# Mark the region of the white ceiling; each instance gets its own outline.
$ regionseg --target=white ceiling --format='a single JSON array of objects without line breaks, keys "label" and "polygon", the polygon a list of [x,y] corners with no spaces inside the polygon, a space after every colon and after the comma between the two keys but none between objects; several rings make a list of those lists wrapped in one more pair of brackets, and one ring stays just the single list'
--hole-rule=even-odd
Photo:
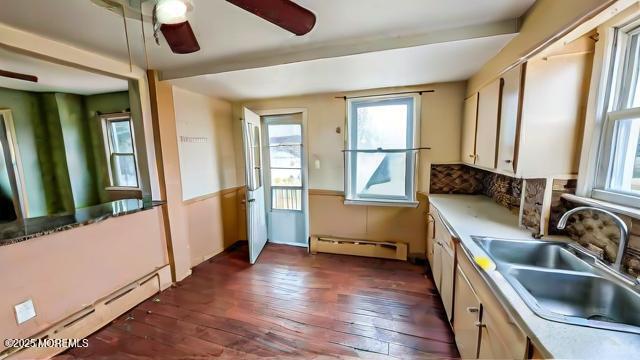
[{"label": "white ceiling", "polygon": [[[189,84],[232,98],[263,96],[275,96],[289,91],[270,84],[259,91],[250,86],[250,81],[242,80],[251,74],[260,78],[272,78],[276,75],[256,75],[269,71],[296,74],[321,67],[328,73],[339,73],[344,76],[333,83],[309,80],[309,85],[300,84],[293,87],[304,93],[321,89],[351,88],[357,84],[368,84],[376,88],[386,84],[399,85],[407,81],[408,74],[416,73],[414,84],[420,79],[436,78],[443,81],[454,80],[477,69],[504,45],[503,34],[516,32],[499,23],[520,17],[536,0],[294,0],[299,4],[313,11],[317,17],[316,27],[306,36],[297,37],[223,0],[193,0],[195,9],[188,17],[203,50],[193,54],[173,55],[162,38],[160,47],[154,43],[150,24],[146,20],[143,39],[139,20],[127,19],[131,49],[136,64],[159,70],[163,79],[190,78],[182,85]],[[3,0],[0,22],[113,57],[128,61],[128,53],[123,17],[96,5],[90,0]],[[345,71],[334,66],[348,66],[364,59],[387,59],[391,55],[382,50],[409,48],[404,55],[430,59],[429,49],[439,52],[428,63],[442,68],[429,68],[430,77],[420,62],[410,59],[402,71],[387,72],[382,82],[371,80],[379,77],[363,72],[345,77]],[[438,43],[497,36],[496,41],[487,41],[487,48],[473,46],[474,41],[450,45],[457,52],[461,52],[460,46],[471,46],[465,54],[476,61],[475,68],[468,64],[462,69],[450,69],[452,62],[436,60],[446,58],[446,51]],[[143,12],[149,15],[153,2],[149,0],[143,4]],[[197,82],[191,76],[206,75],[206,81]],[[368,57],[367,52],[381,52],[376,58]],[[278,80],[277,84],[292,84],[296,82]],[[216,91],[205,87],[210,84]]]},{"label": "white ceiling", "polygon": [[128,90],[128,82],[124,80],[110,77],[66,66],[53,63],[10,51],[0,47],[0,69],[39,77],[37,83],[8,78],[0,76],[0,87],[9,88],[19,90],[41,92],[60,92],[84,95],[90,95],[118,91]]},{"label": "white ceiling", "polygon": [[328,92],[338,92],[396,86],[402,86],[461,80],[467,79],[513,37],[511,34],[491,37],[458,41],[354,55],[315,60],[253,69],[243,70],[171,80],[174,85],[195,91],[232,100],[287,96]]}]

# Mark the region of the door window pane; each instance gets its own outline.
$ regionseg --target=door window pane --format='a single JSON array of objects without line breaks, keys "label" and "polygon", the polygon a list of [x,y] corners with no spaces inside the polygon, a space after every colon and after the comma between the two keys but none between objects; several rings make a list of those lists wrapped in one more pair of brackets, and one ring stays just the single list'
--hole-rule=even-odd
[{"label": "door window pane", "polygon": [[297,124],[280,124],[278,125],[268,125],[269,141],[269,145],[302,144],[301,126]]},{"label": "door window pane", "polygon": [[283,210],[293,210],[300,211],[302,208],[302,190],[294,188],[272,188],[272,209]]},{"label": "door window pane", "polygon": [[301,145],[282,145],[280,146],[276,146],[270,147],[270,164],[272,168],[301,168]]},{"label": "door window pane", "polygon": [[252,131],[250,131],[250,139],[252,147],[252,155],[253,161],[252,165],[253,187],[251,190],[255,190],[259,189],[262,185],[261,166],[261,148],[260,127],[253,125],[249,125],[252,127]]},{"label": "door window pane", "polygon": [[271,169],[271,186],[287,186],[298,187],[302,186],[301,173],[301,169]]}]

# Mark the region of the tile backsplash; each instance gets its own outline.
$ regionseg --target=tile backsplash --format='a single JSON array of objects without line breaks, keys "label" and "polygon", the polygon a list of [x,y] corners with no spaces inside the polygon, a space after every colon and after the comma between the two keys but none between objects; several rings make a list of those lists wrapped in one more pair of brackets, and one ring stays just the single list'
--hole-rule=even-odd
[{"label": "tile backsplash", "polygon": [[[563,233],[571,238],[581,245],[598,253],[602,252],[604,260],[610,263],[615,262],[617,255],[617,251],[620,238],[620,232],[618,227],[608,215],[597,212],[587,211],[582,211],[571,216]],[[640,277],[640,219],[636,219],[623,215],[618,215],[624,220],[628,227],[630,235],[623,261],[623,271],[634,277]],[[583,205],[561,198],[555,209],[552,208],[552,213],[560,214],[552,225],[550,222],[550,230],[555,229],[555,225],[559,216],[568,210]],[[557,233],[560,231],[556,230],[553,232]]]},{"label": "tile backsplash", "polygon": [[527,179],[524,183],[524,195],[522,203],[522,214],[521,223],[522,227],[532,231],[535,235],[541,233],[541,226],[545,191],[547,180],[545,179]]},{"label": "tile backsplash", "polygon": [[430,189],[430,193],[437,194],[483,194],[490,197],[497,203],[515,212],[519,211],[522,186],[522,180],[499,174],[493,173],[462,164],[431,164]]},{"label": "tile backsplash", "polygon": [[[430,194],[483,194],[490,197],[497,203],[516,213],[522,208],[520,221],[522,227],[532,231],[534,235],[544,233],[541,224],[546,224],[549,235],[567,235],[582,246],[603,254],[604,260],[611,262],[615,261],[619,239],[619,229],[607,215],[587,211],[576,214],[571,218],[565,230],[561,231],[556,229],[559,218],[568,210],[581,205],[564,199],[562,194],[575,194],[576,180],[556,179],[528,179],[524,180],[490,172],[462,164],[432,164],[431,168],[430,185]],[[640,277],[640,220],[622,215],[630,231],[630,237],[623,263],[623,271],[634,277]],[[545,203],[544,194],[551,185],[551,199]],[[544,221],[545,208],[548,208],[548,221]]]}]

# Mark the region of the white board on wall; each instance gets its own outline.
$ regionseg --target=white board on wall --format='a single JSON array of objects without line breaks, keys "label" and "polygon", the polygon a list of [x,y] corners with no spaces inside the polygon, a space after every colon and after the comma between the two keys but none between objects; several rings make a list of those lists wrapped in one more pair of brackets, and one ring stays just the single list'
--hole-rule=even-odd
[{"label": "white board on wall", "polygon": [[233,146],[231,104],[227,102],[189,91],[174,87],[173,91],[182,189],[182,199],[187,200],[208,195],[229,187],[236,186],[234,144]]}]

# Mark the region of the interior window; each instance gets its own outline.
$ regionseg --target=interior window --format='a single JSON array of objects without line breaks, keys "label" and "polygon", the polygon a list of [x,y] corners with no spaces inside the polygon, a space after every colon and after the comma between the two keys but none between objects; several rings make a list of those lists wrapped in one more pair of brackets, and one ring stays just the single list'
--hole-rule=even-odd
[{"label": "interior window", "polygon": [[367,98],[348,101],[348,147],[346,151],[346,199],[356,201],[415,202],[414,167],[415,163],[414,140],[415,114],[415,96],[405,96],[403,97]]},{"label": "interior window", "polygon": [[639,77],[640,61],[640,28],[636,28],[629,31],[618,30],[616,53],[612,62],[613,69],[609,87],[609,110],[606,115],[605,126],[601,143],[601,155],[599,169],[593,193],[593,197],[637,207],[640,200],[640,85]]},{"label": "interior window", "polygon": [[131,118],[128,116],[125,117],[111,118],[104,118],[105,133],[107,141],[107,146],[111,186],[116,187],[129,187],[138,188],[138,183],[137,168],[135,151],[135,147],[133,139]]}]

